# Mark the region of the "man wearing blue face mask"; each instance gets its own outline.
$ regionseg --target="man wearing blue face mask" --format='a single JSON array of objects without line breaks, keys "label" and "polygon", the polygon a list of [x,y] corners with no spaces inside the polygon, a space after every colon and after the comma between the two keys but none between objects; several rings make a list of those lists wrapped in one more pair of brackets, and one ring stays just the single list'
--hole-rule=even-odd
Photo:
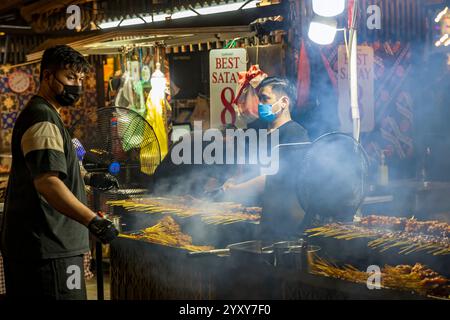
[{"label": "man wearing blue face mask", "polygon": [[[261,175],[242,183],[235,184],[233,180],[226,182],[223,188],[225,199],[246,203],[250,199],[256,199],[263,208],[261,221],[260,238],[268,242],[291,239],[297,239],[299,232],[299,228],[305,214],[297,200],[295,190],[296,184],[294,172],[298,166],[298,161],[292,158],[290,152],[283,155],[280,154],[278,174],[269,176]],[[274,132],[278,132],[279,138],[278,144],[309,142],[309,138],[306,130],[291,118],[291,111],[296,99],[296,91],[292,84],[286,79],[277,77],[268,77],[261,82],[258,88],[259,107],[258,105],[259,120],[266,124],[269,137],[268,142],[272,141],[270,137]],[[270,150],[273,146],[268,146]],[[298,157],[297,153],[293,157]]]},{"label": "man wearing blue face mask", "polygon": [[[258,108],[259,122],[267,128],[269,136],[277,129],[279,136],[279,144],[283,144],[303,142],[308,142],[309,138],[306,129],[296,122],[291,119],[291,112],[296,100],[296,89],[287,79],[278,77],[266,77],[257,88],[258,92],[259,103]],[[237,199],[237,197],[246,193],[259,194],[263,193],[267,177],[262,175],[241,184],[234,184],[232,180],[227,182],[224,186],[224,190],[228,196]],[[271,141],[269,137],[268,142]]]},{"label": "man wearing blue face mask", "polygon": [[309,139],[307,132],[300,124],[292,120],[290,111],[291,112],[296,100],[296,91],[292,84],[287,79],[276,77],[268,77],[261,82],[258,88],[258,96],[259,100],[258,111],[260,120],[261,120],[267,123],[267,127],[270,133],[278,129],[279,137],[279,143],[282,144],[298,142],[307,142]]}]

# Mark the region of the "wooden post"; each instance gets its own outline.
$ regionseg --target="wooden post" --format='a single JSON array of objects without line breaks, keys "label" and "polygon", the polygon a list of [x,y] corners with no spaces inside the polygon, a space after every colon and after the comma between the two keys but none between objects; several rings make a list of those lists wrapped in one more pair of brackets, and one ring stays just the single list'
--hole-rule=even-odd
[{"label": "wooden post", "polygon": [[7,33],[6,37],[4,50],[3,63],[3,64],[7,64],[8,62],[7,57],[8,59],[8,52],[10,36]]},{"label": "wooden post", "polygon": [[104,77],[104,70],[103,59],[96,59],[95,67],[96,81],[97,101],[98,107],[100,108],[105,106],[105,98]]}]

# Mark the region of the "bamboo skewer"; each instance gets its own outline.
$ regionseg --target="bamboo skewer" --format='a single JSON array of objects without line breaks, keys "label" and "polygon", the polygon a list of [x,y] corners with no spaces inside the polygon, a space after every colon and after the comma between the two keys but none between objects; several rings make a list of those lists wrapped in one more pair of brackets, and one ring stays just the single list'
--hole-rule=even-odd
[{"label": "bamboo skewer", "polygon": [[374,249],[379,249],[381,253],[394,248],[398,248],[398,253],[407,255],[416,252],[420,252],[420,251],[437,256],[450,254],[450,245],[447,239],[435,237],[435,241],[430,240],[427,242],[420,240],[416,240],[408,234],[399,232],[395,233],[387,230],[373,229],[369,229],[361,227],[338,224],[332,224],[310,229],[306,231],[309,235],[309,237],[327,237],[342,240],[350,240],[362,238],[372,239],[368,243],[368,247]]},{"label": "bamboo skewer", "polygon": [[[200,216],[201,220],[208,224],[218,225],[222,224],[224,225],[246,221],[255,221],[259,220],[259,214],[246,213],[250,210],[254,212],[260,210],[260,208],[246,208],[240,205],[230,202],[226,202],[215,204],[206,203],[196,200],[200,206],[200,208],[190,207],[184,204],[175,203],[173,199],[159,197],[157,198],[122,200],[107,201],[106,204],[113,206],[118,206],[122,207],[128,212],[138,212],[150,214],[172,214],[184,218],[196,216]],[[141,201],[145,203],[140,203]]]},{"label": "bamboo skewer", "polygon": [[[436,282],[431,285],[423,275],[413,270],[418,266],[424,268],[422,265],[417,264],[414,267],[410,266],[410,270],[404,273],[401,269],[402,266],[394,267],[387,265],[381,270],[381,287],[407,291],[413,291],[422,295],[433,296],[437,292],[439,298],[450,299],[450,289],[448,279],[438,276],[440,282]],[[336,278],[357,283],[366,284],[368,279],[371,274],[357,269],[356,267],[346,264],[342,266],[338,266],[332,262],[316,256],[311,267],[312,274],[323,276]],[[436,274],[429,278],[437,277]],[[432,270],[427,269],[427,272]]]},{"label": "bamboo skewer", "polygon": [[153,226],[145,229],[139,234],[120,234],[119,236],[123,238],[135,239],[142,240],[153,243],[171,247],[185,249],[189,251],[207,251],[214,248],[210,246],[198,246],[192,244],[192,238],[189,236],[181,233],[180,227],[175,223],[173,219],[169,217],[165,217],[159,222]]}]

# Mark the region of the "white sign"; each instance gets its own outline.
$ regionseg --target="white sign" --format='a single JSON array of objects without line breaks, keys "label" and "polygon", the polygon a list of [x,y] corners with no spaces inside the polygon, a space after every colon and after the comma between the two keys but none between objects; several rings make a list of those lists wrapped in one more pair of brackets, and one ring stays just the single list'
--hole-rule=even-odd
[{"label": "white sign", "polygon": [[[358,67],[358,100],[361,122],[361,132],[369,132],[373,130],[374,126],[374,57],[373,48],[366,46],[358,46],[358,59],[357,63]],[[339,101],[339,116],[342,132],[352,132],[353,127],[352,120],[350,102],[349,82],[348,73],[348,63],[345,46],[340,46],[338,52],[338,79]]]},{"label": "white sign", "polygon": [[210,124],[211,128],[222,128],[228,124],[236,125],[237,116],[233,106],[233,102],[237,93],[235,92],[238,82],[238,78],[239,72],[246,71],[247,65],[246,60],[247,54],[245,49],[240,48],[238,49],[216,49],[210,51]]}]

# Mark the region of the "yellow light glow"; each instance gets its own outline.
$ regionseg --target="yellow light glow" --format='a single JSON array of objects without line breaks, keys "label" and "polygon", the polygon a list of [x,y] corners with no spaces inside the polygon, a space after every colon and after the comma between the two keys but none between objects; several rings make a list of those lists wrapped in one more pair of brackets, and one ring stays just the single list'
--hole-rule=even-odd
[{"label": "yellow light glow", "polygon": [[443,10],[436,16],[435,21],[437,23],[441,20],[444,15],[448,12],[448,7],[447,7]]}]

